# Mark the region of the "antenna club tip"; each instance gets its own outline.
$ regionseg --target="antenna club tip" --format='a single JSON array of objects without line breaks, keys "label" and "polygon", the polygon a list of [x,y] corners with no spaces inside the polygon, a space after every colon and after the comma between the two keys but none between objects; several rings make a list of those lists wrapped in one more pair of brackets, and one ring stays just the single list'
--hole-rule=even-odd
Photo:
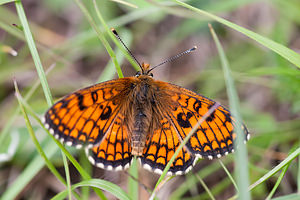
[{"label": "antenna club tip", "polygon": [[111,31],[115,34],[117,34],[116,30],[114,28],[110,28]]},{"label": "antenna club tip", "polygon": [[190,51],[194,51],[199,47],[196,46],[192,46],[194,47],[190,49]]}]

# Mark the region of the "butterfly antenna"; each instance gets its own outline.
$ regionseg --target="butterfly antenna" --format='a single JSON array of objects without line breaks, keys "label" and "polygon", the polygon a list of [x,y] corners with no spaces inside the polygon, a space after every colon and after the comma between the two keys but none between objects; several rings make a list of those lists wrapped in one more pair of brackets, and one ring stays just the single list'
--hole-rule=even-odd
[{"label": "butterfly antenna", "polygon": [[178,54],[174,56],[169,58],[163,62],[155,66],[148,71],[149,72],[158,67],[168,62],[170,62],[180,57],[193,51],[197,49],[197,46],[194,46],[194,47]]},{"label": "butterfly antenna", "polygon": [[120,41],[127,51],[140,67],[143,71],[143,69],[141,65],[133,54],[128,48],[120,37],[116,30],[113,28],[111,28],[112,33],[114,34],[116,38]]}]

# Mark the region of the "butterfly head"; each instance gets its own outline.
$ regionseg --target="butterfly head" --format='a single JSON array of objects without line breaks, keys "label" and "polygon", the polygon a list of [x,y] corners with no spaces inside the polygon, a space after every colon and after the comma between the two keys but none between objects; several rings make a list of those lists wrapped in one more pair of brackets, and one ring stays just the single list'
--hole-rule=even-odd
[{"label": "butterfly head", "polygon": [[142,75],[144,75],[148,76],[153,77],[153,73],[150,73],[153,68],[151,70],[150,68],[150,64],[146,63],[142,63],[141,67],[141,71],[138,71],[135,76],[138,77]]}]

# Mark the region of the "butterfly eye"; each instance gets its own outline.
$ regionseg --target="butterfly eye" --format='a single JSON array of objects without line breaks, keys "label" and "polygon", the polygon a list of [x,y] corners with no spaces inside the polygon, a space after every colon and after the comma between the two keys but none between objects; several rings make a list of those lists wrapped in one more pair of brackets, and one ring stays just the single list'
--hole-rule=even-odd
[{"label": "butterfly eye", "polygon": [[152,77],[153,77],[153,73],[150,73],[149,76]]},{"label": "butterfly eye", "polygon": [[138,71],[135,76],[138,77],[141,75],[141,71]]}]

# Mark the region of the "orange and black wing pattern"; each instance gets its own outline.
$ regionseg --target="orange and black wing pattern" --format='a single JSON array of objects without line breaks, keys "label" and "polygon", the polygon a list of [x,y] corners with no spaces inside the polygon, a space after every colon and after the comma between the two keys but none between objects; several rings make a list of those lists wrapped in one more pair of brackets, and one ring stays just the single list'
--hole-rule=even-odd
[{"label": "orange and black wing pattern", "polygon": [[100,143],[110,128],[117,116],[120,110],[121,100],[118,96],[127,87],[128,79],[118,79],[98,84],[84,89],[79,90],[65,97],[53,105],[46,113],[42,120],[45,126],[54,137],[64,143],[70,146],[75,146],[80,149],[83,146],[87,146],[90,148]]},{"label": "orange and black wing pattern", "polygon": [[[234,147],[233,142],[237,135],[235,131],[237,124],[235,119],[228,110],[221,105],[219,105],[213,112],[198,128],[189,140],[186,146],[191,153],[200,158],[206,158],[210,159],[217,158],[232,152]],[[198,122],[208,111],[212,107],[216,104],[216,102],[206,97],[197,94],[191,91],[175,85],[171,85],[173,94],[172,95],[172,100],[178,104],[169,114],[169,116],[177,133],[179,133],[181,139],[183,140],[192,129]],[[248,140],[250,136],[246,127],[242,123],[241,127],[244,132],[246,140]]]},{"label": "orange and black wing pattern", "polygon": [[116,170],[116,171],[125,169],[129,167],[132,158],[131,151],[131,144],[127,129],[127,127],[124,123],[124,117],[119,113],[116,118],[111,127],[105,137],[98,146],[96,146],[91,149],[87,149],[88,158],[92,164],[104,169],[111,170]]},{"label": "orange and black wing pattern", "polygon": [[[146,169],[152,171],[156,173],[161,174],[165,167],[172,157],[182,141],[180,137],[175,128],[169,120],[166,115],[162,121],[161,119],[161,128],[155,130],[153,134],[147,139],[145,147],[143,154],[140,158],[142,166]],[[172,164],[168,172],[168,175],[177,174],[175,175],[180,175],[187,172],[191,169],[193,164],[195,160],[195,156],[193,155],[185,148],[182,148]]]},{"label": "orange and black wing pattern", "polygon": [[[161,173],[169,161],[180,144],[190,132],[195,125],[196,127],[199,121],[216,103],[215,101],[178,86],[166,83],[161,84],[168,84],[169,91],[168,92],[174,103],[169,108],[165,108],[165,115],[161,123],[161,128],[155,131],[147,141],[143,156],[141,157],[141,161],[144,168],[151,170],[157,173]],[[200,158],[207,158],[209,159],[218,158],[234,151],[233,142],[237,136],[234,129],[237,125],[235,119],[227,109],[220,105],[219,104],[213,112],[198,128],[177,156],[171,166],[168,173],[178,175],[187,173],[197,161]],[[246,140],[248,140],[250,136],[246,127],[242,124]]]}]

